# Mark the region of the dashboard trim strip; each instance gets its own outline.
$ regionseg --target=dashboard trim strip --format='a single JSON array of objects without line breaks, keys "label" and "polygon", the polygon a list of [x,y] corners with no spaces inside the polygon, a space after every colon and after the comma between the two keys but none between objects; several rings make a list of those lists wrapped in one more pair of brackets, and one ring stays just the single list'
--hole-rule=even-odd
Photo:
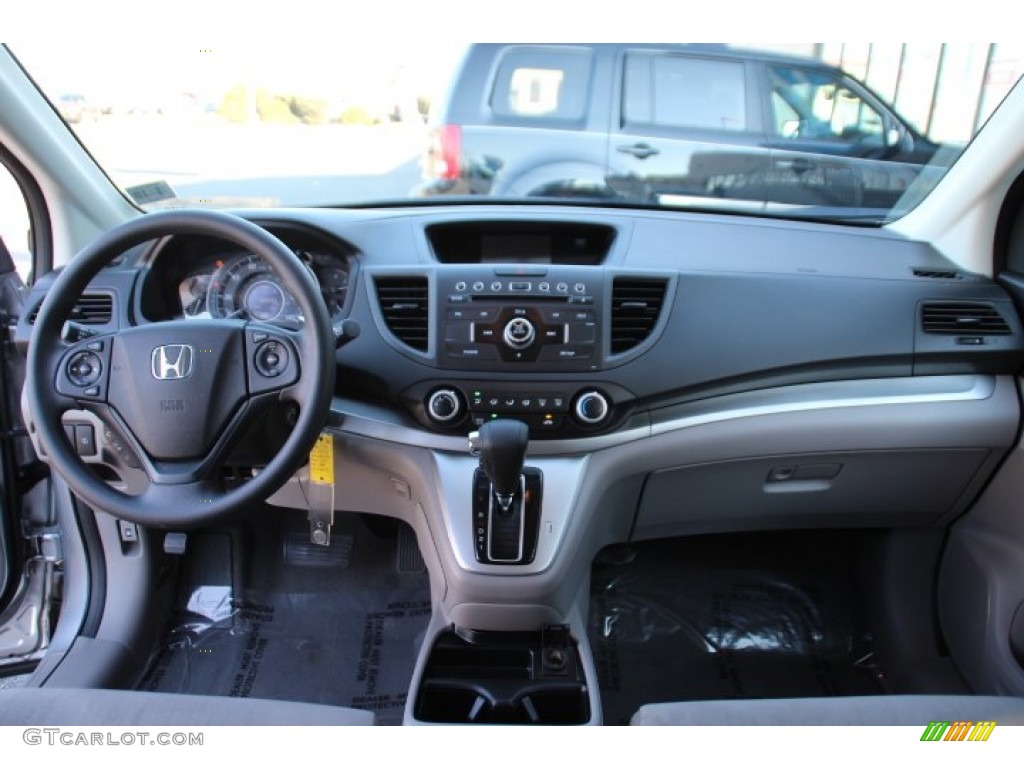
[{"label": "dashboard trim strip", "polygon": [[[692,427],[739,419],[830,409],[981,401],[992,397],[996,387],[996,377],[988,375],[956,375],[843,381],[790,386],[717,397],[636,414],[619,430],[605,435],[565,440],[535,440],[530,443],[528,456],[562,456],[586,454],[627,444],[634,441]],[[336,396],[332,404],[332,425],[328,428],[338,433],[357,435],[434,450],[465,454],[467,450],[465,437],[435,434],[399,419],[387,409]]]}]

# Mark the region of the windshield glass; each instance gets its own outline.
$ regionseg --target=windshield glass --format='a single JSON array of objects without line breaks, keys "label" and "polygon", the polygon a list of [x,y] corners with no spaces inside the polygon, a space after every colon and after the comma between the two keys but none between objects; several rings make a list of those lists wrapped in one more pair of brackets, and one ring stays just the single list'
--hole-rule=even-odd
[{"label": "windshield glass", "polygon": [[599,201],[613,204],[740,211],[777,216],[880,223],[899,217],[920,201],[956,159],[1024,71],[1024,44],[809,44],[791,45],[474,44],[435,46],[426,44],[356,45],[312,51],[279,46],[244,49],[170,47],[138,67],[127,67],[123,51],[90,48],[87,55],[52,56],[44,47],[12,47],[55,108],[116,184],[142,208],[321,206],[474,199]]}]

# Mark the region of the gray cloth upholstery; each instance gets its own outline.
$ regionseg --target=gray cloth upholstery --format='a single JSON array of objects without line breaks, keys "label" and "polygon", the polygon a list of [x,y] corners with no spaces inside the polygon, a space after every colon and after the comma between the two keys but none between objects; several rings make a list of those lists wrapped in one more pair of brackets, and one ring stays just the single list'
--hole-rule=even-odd
[{"label": "gray cloth upholstery", "polygon": [[269,725],[375,725],[373,712],[315,704],[255,699],[186,695],[114,690],[43,688],[0,689],[0,725],[132,726]]},{"label": "gray cloth upholstery", "polygon": [[932,721],[995,721],[1001,725],[1024,725],[1024,698],[993,696],[892,695],[887,696],[701,701],[648,704],[640,708],[631,719],[631,725],[681,725],[704,726],[754,725],[912,725],[924,727]]}]

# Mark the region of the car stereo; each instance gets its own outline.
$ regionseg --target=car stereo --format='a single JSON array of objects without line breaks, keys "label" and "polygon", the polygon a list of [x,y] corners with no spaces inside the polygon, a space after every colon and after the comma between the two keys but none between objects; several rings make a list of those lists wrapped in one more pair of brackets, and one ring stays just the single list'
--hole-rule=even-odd
[{"label": "car stereo", "polygon": [[439,355],[442,366],[449,369],[535,372],[561,372],[598,370],[600,366],[600,322],[602,281],[591,272],[582,269],[547,266],[518,265],[514,267],[466,266],[439,278],[439,293],[441,297]]}]

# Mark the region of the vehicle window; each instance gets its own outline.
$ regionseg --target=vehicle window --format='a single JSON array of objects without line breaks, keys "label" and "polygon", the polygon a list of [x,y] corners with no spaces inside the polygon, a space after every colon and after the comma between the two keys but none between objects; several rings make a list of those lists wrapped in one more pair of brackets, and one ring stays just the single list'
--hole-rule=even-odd
[{"label": "vehicle window", "polygon": [[670,127],[741,131],[747,128],[744,67],[742,63],[669,55],[653,55],[634,53],[627,56],[623,118],[626,123],[639,123]]},{"label": "vehicle window", "polygon": [[843,83],[826,73],[785,67],[771,67],[770,72],[773,119],[772,124],[776,135],[786,138],[832,139],[882,147],[885,124],[879,112]]},{"label": "vehicle window", "polygon": [[5,166],[0,165],[0,237],[13,258],[15,266],[23,281],[28,282],[32,268],[32,261],[29,211],[20,186]]},{"label": "vehicle window", "polygon": [[560,48],[546,50],[520,47],[509,50],[504,56],[498,69],[491,101],[492,108],[497,115],[510,117],[549,118],[564,120],[579,120],[584,114],[592,56],[588,50]]}]

